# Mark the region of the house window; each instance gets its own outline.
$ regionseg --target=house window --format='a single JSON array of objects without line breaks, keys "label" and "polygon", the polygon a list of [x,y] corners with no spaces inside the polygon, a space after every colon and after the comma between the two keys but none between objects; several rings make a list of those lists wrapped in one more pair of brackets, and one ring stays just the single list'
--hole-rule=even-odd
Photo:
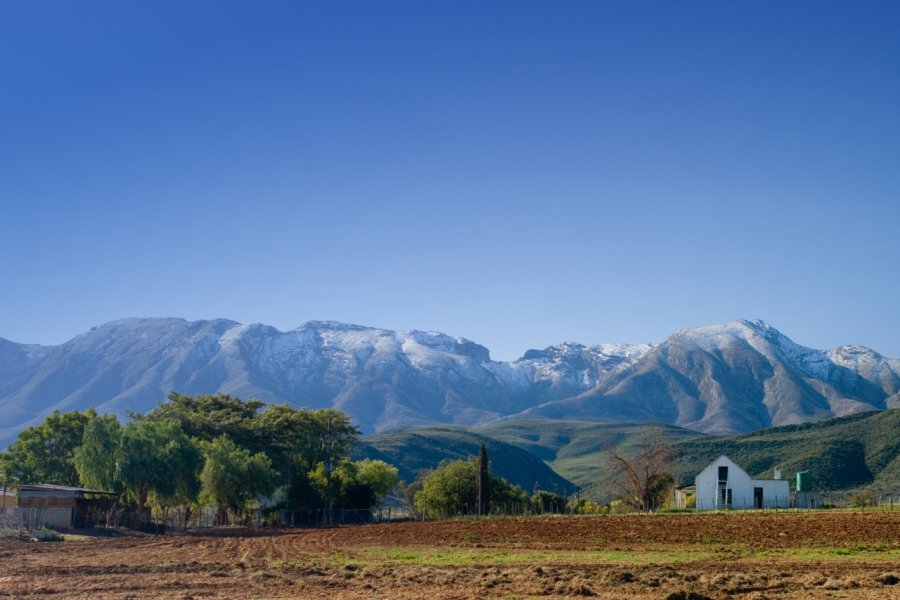
[{"label": "house window", "polygon": [[727,481],[728,477],[728,467],[726,466],[720,466],[718,469],[718,480],[721,481]]}]

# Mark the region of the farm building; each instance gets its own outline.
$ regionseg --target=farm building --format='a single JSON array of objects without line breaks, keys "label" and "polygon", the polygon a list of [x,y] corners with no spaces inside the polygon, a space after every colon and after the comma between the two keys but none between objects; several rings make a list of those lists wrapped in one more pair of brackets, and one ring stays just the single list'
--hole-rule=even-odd
[{"label": "farm building", "polygon": [[16,505],[23,525],[30,529],[45,527],[57,529],[66,529],[80,527],[92,527],[98,510],[108,510],[119,495],[115,493],[67,486],[40,484],[20,484],[9,486],[8,490],[17,490],[15,497],[4,494],[4,503],[7,498],[12,498],[16,504],[10,503],[9,511]]},{"label": "farm building", "polygon": [[693,484],[688,486],[676,487],[674,489],[675,508],[695,508],[696,488]]},{"label": "farm building", "polygon": [[785,508],[790,506],[790,493],[789,482],[780,478],[780,472],[776,469],[774,479],[753,479],[742,469],[726,456],[720,456],[695,477],[696,494],[696,510],[745,509],[758,508]]},{"label": "farm building", "polygon": [[17,501],[17,497],[14,490],[9,489],[2,485],[0,485],[0,516],[17,510],[18,503]]}]

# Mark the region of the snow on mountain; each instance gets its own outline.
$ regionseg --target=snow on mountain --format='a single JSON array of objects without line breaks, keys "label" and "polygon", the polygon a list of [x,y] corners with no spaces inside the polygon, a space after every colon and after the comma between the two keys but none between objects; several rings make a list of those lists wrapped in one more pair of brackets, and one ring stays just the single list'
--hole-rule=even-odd
[{"label": "snow on mountain", "polygon": [[516,415],[523,418],[576,418],[588,420],[631,421],[660,421],[710,433],[737,433],[773,426],[810,421],[896,406],[900,400],[896,361],[885,360],[872,351],[859,347],[845,347],[829,352],[802,347],[762,320],[740,320],[732,322],[681,330],[661,344],[642,354],[625,368],[601,377],[595,388],[578,396],[547,402]]},{"label": "snow on mountain", "polygon": [[223,319],[191,322],[180,319],[126,319],[101,325],[57,347],[27,346],[0,339],[0,448],[24,427],[39,423],[50,411],[96,408],[104,412],[147,411],[163,400],[169,391],[195,394],[221,392],[308,407],[335,407],[349,412],[366,433],[435,423],[476,424],[512,416],[617,421],[661,421],[709,432],[735,432],[900,405],[900,362],[859,346],[845,346],[826,352],[800,346],[763,321],[741,321],[682,330],[661,344],[604,344],[589,346],[568,342],[528,352],[513,362],[491,361],[488,349],[472,341],[437,332],[388,330],[334,322],[309,322],[288,332],[260,324],[246,325]]}]

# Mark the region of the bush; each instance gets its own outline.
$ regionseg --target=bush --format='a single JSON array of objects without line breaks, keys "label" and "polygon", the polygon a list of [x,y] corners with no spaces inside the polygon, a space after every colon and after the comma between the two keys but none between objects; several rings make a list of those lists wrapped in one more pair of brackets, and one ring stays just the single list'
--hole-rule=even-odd
[{"label": "bush", "polygon": [[573,502],[572,509],[574,514],[591,515],[609,514],[609,505],[602,505],[592,501],[583,498],[579,498]]},{"label": "bush", "polygon": [[866,490],[860,490],[853,493],[851,497],[851,504],[855,507],[875,506],[875,498],[873,492]]},{"label": "bush", "polygon": [[561,514],[566,512],[568,498],[560,494],[546,491],[538,491],[531,498],[532,511],[539,514],[548,513]]}]

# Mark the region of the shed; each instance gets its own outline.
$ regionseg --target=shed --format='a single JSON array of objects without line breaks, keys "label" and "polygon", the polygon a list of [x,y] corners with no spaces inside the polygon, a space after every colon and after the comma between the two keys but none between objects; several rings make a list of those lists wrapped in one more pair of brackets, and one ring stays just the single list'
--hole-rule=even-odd
[{"label": "shed", "polygon": [[60,529],[93,526],[94,516],[98,508],[110,508],[118,496],[118,493],[67,486],[43,484],[19,484],[11,487],[17,488],[17,500],[22,523],[30,529],[45,527]]},{"label": "shed", "polygon": [[696,485],[686,485],[688,486],[676,487],[674,489],[674,494],[675,508],[681,509],[692,508],[696,506]]},{"label": "shed", "polygon": [[695,477],[696,493],[696,506],[698,510],[784,508],[790,507],[790,490],[788,481],[781,479],[753,479],[740,467],[724,454],[711,463]]},{"label": "shed", "polygon": [[17,510],[18,504],[17,497],[14,489],[10,489],[0,483],[0,516],[7,515]]}]

